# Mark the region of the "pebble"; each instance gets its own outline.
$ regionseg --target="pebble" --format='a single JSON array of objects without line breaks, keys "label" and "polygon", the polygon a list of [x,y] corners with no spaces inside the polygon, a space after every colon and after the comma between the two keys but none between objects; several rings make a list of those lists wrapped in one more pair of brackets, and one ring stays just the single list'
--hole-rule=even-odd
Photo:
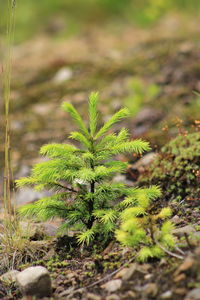
[{"label": "pebble", "polygon": [[71,69],[66,67],[64,67],[59,70],[58,71],[55,75],[53,79],[53,82],[57,84],[59,84],[71,79],[73,75],[73,73]]},{"label": "pebble", "polygon": [[162,294],[161,294],[160,298],[164,300],[166,299],[170,299],[172,296],[172,291],[169,290],[167,291]]},{"label": "pebble", "polygon": [[151,274],[147,274],[143,277],[147,280],[151,279],[153,275]]},{"label": "pebble", "polygon": [[174,224],[178,224],[181,223],[182,219],[177,215],[176,215],[171,219]]},{"label": "pebble", "polygon": [[126,274],[129,269],[128,268],[124,268],[118,272],[114,277],[115,279],[124,278],[122,277],[126,276]]},{"label": "pebble", "polygon": [[118,295],[114,294],[108,296],[107,295],[106,300],[120,300],[120,297]]},{"label": "pebble", "polygon": [[23,294],[27,296],[35,296],[36,298],[49,297],[51,296],[51,281],[49,273],[47,269],[41,266],[33,266],[35,267],[30,267],[19,273],[16,278],[19,286]]},{"label": "pebble", "polygon": [[101,297],[97,295],[92,293],[88,293],[87,296],[87,300],[101,300]]},{"label": "pebble", "polygon": [[118,279],[114,280],[109,281],[103,285],[101,287],[105,289],[109,292],[114,292],[120,289],[122,285],[122,280]]},{"label": "pebble", "polygon": [[137,264],[134,263],[132,264],[131,265],[126,272],[123,277],[122,276],[123,281],[127,281],[132,279],[134,274],[137,269]]},{"label": "pebble", "polygon": [[200,288],[196,288],[192,290],[186,295],[187,296],[183,299],[186,300],[200,300]]},{"label": "pebble", "polygon": [[146,294],[144,295],[151,296],[155,297],[157,295],[158,289],[157,285],[154,283],[148,283],[150,284],[146,284],[143,288],[143,292]]},{"label": "pebble", "polygon": [[194,227],[195,226],[190,225],[186,225],[186,226],[178,228],[173,230],[173,234],[180,237],[184,235],[184,234],[188,234],[195,233],[196,231]]}]

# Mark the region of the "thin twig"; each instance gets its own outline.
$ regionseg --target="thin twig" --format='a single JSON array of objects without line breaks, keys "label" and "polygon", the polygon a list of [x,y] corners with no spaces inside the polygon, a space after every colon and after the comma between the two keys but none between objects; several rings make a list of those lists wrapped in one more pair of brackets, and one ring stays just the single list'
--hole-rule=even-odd
[{"label": "thin twig", "polygon": [[55,182],[52,183],[58,186],[71,192],[77,193],[79,192],[73,189],[74,188],[69,188],[65,186],[62,185],[62,184]]},{"label": "thin twig", "polygon": [[184,257],[170,251],[161,245],[159,242],[155,241],[158,246],[165,252],[169,255],[177,258],[182,260],[183,258],[184,260]]},{"label": "thin twig", "polygon": [[175,247],[176,250],[183,255],[185,255],[184,251],[182,251],[179,247]]}]

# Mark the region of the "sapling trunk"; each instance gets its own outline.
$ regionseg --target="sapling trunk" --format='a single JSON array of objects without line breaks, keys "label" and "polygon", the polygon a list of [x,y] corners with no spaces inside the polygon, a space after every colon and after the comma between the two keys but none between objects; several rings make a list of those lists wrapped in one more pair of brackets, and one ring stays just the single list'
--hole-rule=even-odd
[{"label": "sapling trunk", "polygon": [[[92,195],[92,197],[90,199],[88,207],[89,209],[89,213],[90,217],[88,222],[87,224],[87,228],[90,229],[92,228],[93,224],[95,219],[92,213],[93,213],[94,205],[94,200],[95,186],[95,182],[93,179],[90,184],[90,191]],[[93,140],[92,138],[91,145],[91,152],[94,153],[94,147]],[[92,159],[91,162],[90,166],[93,171],[94,171],[94,163]]]},{"label": "sapling trunk", "polygon": [[95,187],[95,183],[93,180],[90,185],[90,191],[93,195],[90,199],[88,207],[89,209],[89,213],[90,217],[88,222],[87,224],[87,228],[90,229],[92,228],[93,224],[95,219],[92,213],[94,208],[94,199]]}]

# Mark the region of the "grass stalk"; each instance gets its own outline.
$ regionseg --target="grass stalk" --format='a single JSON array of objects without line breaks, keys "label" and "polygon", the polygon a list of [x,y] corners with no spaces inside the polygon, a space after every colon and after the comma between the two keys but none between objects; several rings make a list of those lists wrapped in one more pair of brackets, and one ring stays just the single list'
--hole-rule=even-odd
[{"label": "grass stalk", "polygon": [[5,128],[4,171],[3,196],[4,214],[4,227],[3,233],[0,233],[0,269],[11,269],[16,268],[16,266],[23,262],[33,260],[36,255],[42,251],[32,248],[29,238],[29,227],[25,230],[17,217],[15,203],[12,203],[11,199],[12,181],[11,154],[10,108],[12,68],[12,55],[15,27],[15,22],[16,0],[6,0],[7,2],[6,14],[7,18],[6,43],[6,48],[3,67],[3,94],[5,113]]},{"label": "grass stalk", "polygon": [[7,0],[7,7],[6,11],[7,19],[7,24],[5,41],[6,45],[6,49],[3,66],[3,94],[5,114],[5,133],[4,166],[4,171],[3,194],[4,216],[4,233],[6,237],[8,247],[10,247],[12,243],[13,230],[15,230],[15,225],[16,221],[15,216],[15,209],[11,201],[11,182],[12,178],[11,165],[11,157],[10,153],[11,149],[10,136],[11,133],[10,128],[10,106],[11,84],[12,57],[12,51],[14,38],[15,24],[15,16],[16,0]]},{"label": "grass stalk", "polygon": [[4,64],[3,69],[3,93],[5,109],[5,145],[4,168],[4,195],[3,199],[5,211],[8,215],[12,215],[11,192],[11,159],[10,152],[11,148],[10,143],[10,99],[11,79],[12,57],[12,47],[14,38],[15,18],[15,10],[16,2],[12,0],[7,0],[7,11],[8,15],[7,20],[6,45],[7,50],[6,52]]}]

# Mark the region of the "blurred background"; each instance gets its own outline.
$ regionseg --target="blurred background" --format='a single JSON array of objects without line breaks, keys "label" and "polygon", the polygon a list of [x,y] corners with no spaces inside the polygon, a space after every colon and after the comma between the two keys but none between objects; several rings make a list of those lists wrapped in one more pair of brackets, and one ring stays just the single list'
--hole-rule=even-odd
[{"label": "blurred background", "polygon": [[[16,27],[15,40],[18,42],[24,41],[32,36],[42,32],[64,37],[77,34],[86,30],[91,26],[99,27],[108,25],[120,27],[128,24],[133,26],[144,27],[148,27],[152,25],[168,14],[181,14],[189,17],[196,18],[200,8],[200,2],[197,0],[165,0],[93,0],[73,0],[43,0],[39,2],[32,0],[17,0]],[[1,1],[1,18],[3,21],[1,28],[1,33],[5,32],[6,16],[6,1]]]},{"label": "blurred background", "polygon": [[[12,152],[12,167],[16,178],[28,175],[30,171],[30,165],[40,160],[38,153],[41,144],[52,142],[65,142],[68,134],[74,128],[65,113],[61,112],[60,105],[64,100],[71,101],[79,110],[85,119],[87,119],[87,97],[91,91],[96,90],[100,91],[101,102],[99,106],[102,121],[107,120],[112,113],[124,105],[128,106],[132,114],[124,125],[128,127],[133,138],[140,137],[150,141],[153,152],[157,151],[173,137],[177,136],[181,132],[195,131],[199,126],[199,118],[200,104],[198,93],[200,89],[200,0],[44,0],[40,1],[30,0],[16,0],[15,35],[13,49],[13,65],[11,89],[11,130]],[[2,64],[7,51],[5,40],[6,34],[6,26],[8,18],[7,1],[0,0],[0,59]],[[0,153],[1,175],[3,163],[3,137],[1,134]],[[1,111],[0,125],[3,131],[4,126],[3,113],[3,100],[0,104]],[[27,196],[33,200],[41,196],[27,192]],[[138,158],[133,157],[126,158],[132,163]],[[20,195],[19,202],[23,200],[25,195]],[[0,93],[1,100],[3,93],[1,86]]]}]

